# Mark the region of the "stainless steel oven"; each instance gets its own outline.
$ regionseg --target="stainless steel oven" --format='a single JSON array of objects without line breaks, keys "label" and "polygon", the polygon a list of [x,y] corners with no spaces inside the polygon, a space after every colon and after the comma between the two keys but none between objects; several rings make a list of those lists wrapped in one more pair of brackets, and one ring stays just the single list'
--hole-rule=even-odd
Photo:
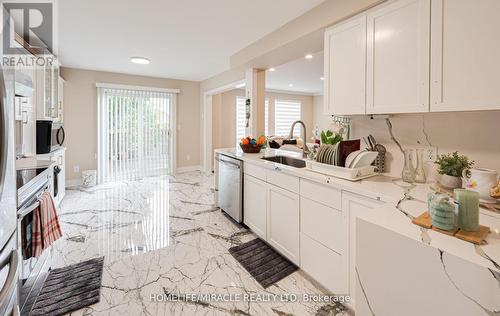
[{"label": "stainless steel oven", "polygon": [[19,304],[22,314],[28,314],[31,309],[39,290],[47,275],[50,265],[52,254],[52,249],[50,248],[43,252],[41,256],[37,257],[32,257],[32,230],[34,218],[33,213],[39,206],[38,198],[46,191],[50,192],[52,188],[52,167],[17,170],[18,198],[18,248],[21,253],[21,258],[19,282],[20,293],[19,296]]}]

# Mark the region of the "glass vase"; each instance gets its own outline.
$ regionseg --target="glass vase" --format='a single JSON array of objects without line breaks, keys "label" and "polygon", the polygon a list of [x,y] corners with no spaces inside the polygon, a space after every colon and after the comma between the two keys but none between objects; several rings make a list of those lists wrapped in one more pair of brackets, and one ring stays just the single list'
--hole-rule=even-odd
[{"label": "glass vase", "polygon": [[402,172],[402,178],[404,182],[410,183],[414,183],[415,181],[415,170],[413,164],[413,150],[409,149],[405,149],[407,150],[404,150],[404,166]]},{"label": "glass vase", "polygon": [[417,149],[416,151],[417,165],[415,171],[415,182],[418,183],[426,183],[426,177],[424,167],[423,154],[424,150],[422,149]]}]

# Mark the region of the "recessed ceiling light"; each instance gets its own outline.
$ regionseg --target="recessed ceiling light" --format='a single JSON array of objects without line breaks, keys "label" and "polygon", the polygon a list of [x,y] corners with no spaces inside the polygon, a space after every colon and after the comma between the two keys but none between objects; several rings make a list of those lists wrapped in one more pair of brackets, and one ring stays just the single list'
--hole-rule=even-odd
[{"label": "recessed ceiling light", "polygon": [[312,59],[313,57],[313,55],[311,54],[307,54],[306,56],[305,54],[305,59]]},{"label": "recessed ceiling light", "polygon": [[238,84],[234,87],[237,88],[238,88],[238,89],[246,86],[246,83],[242,83]]},{"label": "recessed ceiling light", "polygon": [[320,80],[324,81],[325,78],[324,77],[320,77]]},{"label": "recessed ceiling light", "polygon": [[144,57],[131,57],[130,60],[132,63],[145,65],[150,63],[150,60]]},{"label": "recessed ceiling light", "polygon": [[291,83],[287,85],[290,87],[293,87],[293,84]]},{"label": "recessed ceiling light", "polygon": [[276,69],[273,67],[269,68],[269,70],[270,72],[274,72]]}]

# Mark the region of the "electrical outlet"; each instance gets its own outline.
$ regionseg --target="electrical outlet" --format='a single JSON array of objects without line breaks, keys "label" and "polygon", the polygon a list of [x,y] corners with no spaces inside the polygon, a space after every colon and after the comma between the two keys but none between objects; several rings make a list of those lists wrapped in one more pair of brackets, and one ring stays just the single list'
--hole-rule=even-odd
[{"label": "electrical outlet", "polygon": [[77,165],[76,164],[73,168],[74,173],[78,173],[80,171],[80,167]]},{"label": "electrical outlet", "polygon": [[419,149],[423,150],[423,161],[426,162],[435,162],[437,158],[437,151],[438,153],[437,147],[429,146],[422,146],[416,145],[418,146],[410,146],[407,148],[411,149],[415,149],[413,150]]},{"label": "electrical outlet", "polygon": [[423,147],[424,152],[423,154],[423,158],[425,162],[435,162],[437,158],[437,147],[427,146],[425,147]]}]

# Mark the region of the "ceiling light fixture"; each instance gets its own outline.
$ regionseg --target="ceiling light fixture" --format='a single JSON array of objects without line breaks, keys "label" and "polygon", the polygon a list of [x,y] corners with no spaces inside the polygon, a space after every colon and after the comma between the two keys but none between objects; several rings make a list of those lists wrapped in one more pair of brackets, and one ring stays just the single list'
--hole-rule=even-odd
[{"label": "ceiling light fixture", "polygon": [[242,88],[246,86],[246,83],[241,83],[239,84],[238,84],[234,87],[238,89],[241,88]]},{"label": "ceiling light fixture", "polygon": [[311,54],[307,54],[306,56],[305,54],[305,59],[308,59],[309,60],[313,58],[313,55]]},{"label": "ceiling light fixture", "polygon": [[269,68],[269,70],[270,72],[274,72],[276,69],[273,67]]},{"label": "ceiling light fixture", "polygon": [[320,80],[324,81],[325,78],[324,77],[320,77]]},{"label": "ceiling light fixture", "polygon": [[147,58],[143,57],[131,57],[130,60],[130,62],[137,64],[146,65],[146,64],[150,64],[151,61]]},{"label": "ceiling light fixture", "polygon": [[293,87],[293,84],[291,83],[287,86],[289,87]]}]

